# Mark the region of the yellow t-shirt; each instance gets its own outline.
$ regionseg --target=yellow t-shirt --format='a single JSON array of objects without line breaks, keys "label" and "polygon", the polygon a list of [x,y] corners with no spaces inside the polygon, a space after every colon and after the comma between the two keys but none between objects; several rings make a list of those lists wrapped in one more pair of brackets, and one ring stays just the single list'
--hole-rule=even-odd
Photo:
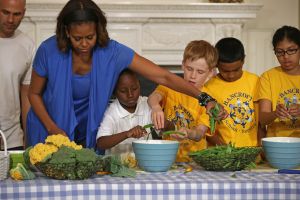
[{"label": "yellow t-shirt", "polygon": [[[277,104],[283,104],[287,106],[290,104],[300,104],[300,75],[289,75],[282,71],[281,67],[275,67],[265,72],[261,75],[258,93],[258,99],[269,99],[272,103],[272,108],[275,112]],[[274,122],[267,126],[267,137],[272,137],[276,136],[287,137],[289,136],[300,137],[300,117],[296,117],[292,119],[279,119],[277,118]]]},{"label": "yellow t-shirt", "polygon": [[242,77],[236,81],[232,82],[227,82],[223,80],[217,76],[213,78],[207,82],[202,90],[204,92],[206,92],[216,99],[220,104],[222,104],[229,114],[229,116],[221,122],[216,124],[216,129],[215,134],[218,134],[221,139],[228,144],[229,142],[234,143],[236,147],[251,146],[257,146],[257,106],[254,105],[254,95],[256,95],[257,88],[258,76],[247,71],[243,71]]},{"label": "yellow t-shirt", "polygon": [[[176,129],[183,127],[192,128],[200,124],[200,119],[203,118],[208,120],[208,116],[204,107],[199,106],[198,100],[194,98],[178,92],[161,85],[156,88],[155,92],[159,93],[163,96],[162,105],[166,119],[170,121],[174,124]],[[207,147],[205,138],[198,142],[186,139],[180,142],[179,150],[178,151],[176,161],[179,162],[187,162],[191,161],[188,155],[191,152],[201,150]]]}]

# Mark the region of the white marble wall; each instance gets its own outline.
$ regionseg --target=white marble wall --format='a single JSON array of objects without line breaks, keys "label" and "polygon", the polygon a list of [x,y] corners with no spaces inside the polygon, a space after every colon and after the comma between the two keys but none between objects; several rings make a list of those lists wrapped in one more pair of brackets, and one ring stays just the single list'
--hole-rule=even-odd
[{"label": "white marble wall", "polygon": [[243,31],[243,35],[242,39],[246,47],[246,52],[247,56],[246,59],[245,68],[260,75],[264,71],[278,64],[277,60],[273,52],[273,48],[271,42],[274,31],[281,26],[286,25],[294,26],[299,28],[300,19],[299,16],[300,3],[299,0],[246,0],[246,2],[263,4],[262,8],[257,14],[256,18],[246,23]]},{"label": "white marble wall", "polygon": [[[270,17],[269,9],[270,5],[274,10],[278,9],[274,3],[282,0],[250,0],[242,4],[211,4],[204,0],[188,0],[184,1],[174,0],[132,0],[128,1],[120,0],[95,0],[106,13],[109,23],[108,28],[111,38],[115,39],[133,48],[139,53],[158,64],[165,65],[180,65],[182,57],[183,49],[188,42],[195,39],[204,39],[214,43],[220,38],[227,36],[233,36],[241,39],[245,45],[247,55],[245,68],[258,74],[277,63],[271,50],[270,41],[274,30],[278,24],[277,22],[267,26],[268,21],[278,20],[278,14],[283,24],[282,16],[288,13],[285,9],[294,9],[297,0],[287,0],[283,2],[293,2],[293,6],[280,4],[283,13],[274,13],[271,19],[266,19],[265,14]],[[20,28],[28,33],[35,40],[37,45],[48,37],[54,34],[57,15],[67,0],[27,0],[27,8],[26,17]],[[298,3],[296,7],[298,11]]]}]

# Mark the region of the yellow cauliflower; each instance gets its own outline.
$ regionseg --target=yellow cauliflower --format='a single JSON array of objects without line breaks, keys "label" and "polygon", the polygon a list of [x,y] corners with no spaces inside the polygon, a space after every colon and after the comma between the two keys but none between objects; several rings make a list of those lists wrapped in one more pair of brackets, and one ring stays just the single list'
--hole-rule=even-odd
[{"label": "yellow cauliflower", "polygon": [[78,145],[73,141],[68,143],[67,142],[66,146],[70,147],[76,150],[78,150],[82,149],[82,145]]},{"label": "yellow cauliflower", "polygon": [[44,158],[50,154],[54,153],[54,152],[58,151],[58,147],[57,147],[54,145],[50,144],[46,144],[38,143],[29,151],[30,161],[33,165],[37,163],[42,161]]},{"label": "yellow cauliflower", "polygon": [[127,167],[131,168],[135,168],[137,165],[137,161],[134,156],[135,155],[132,155],[129,153],[125,154],[122,154],[121,157],[121,162],[127,166]]},{"label": "yellow cauliflower", "polygon": [[10,177],[15,180],[23,180],[23,178],[22,174],[18,171],[10,170]]},{"label": "yellow cauliflower", "polygon": [[70,147],[77,150],[82,149],[82,146],[81,145],[77,145],[74,141],[71,142],[68,137],[65,136],[60,134],[55,134],[57,135],[51,135],[46,138],[45,143],[52,144],[58,147],[58,148],[62,146],[62,145]]},{"label": "yellow cauliflower", "polygon": [[30,161],[33,165],[37,163],[42,161],[47,156],[53,153],[58,151],[58,150],[62,145],[70,147],[76,150],[78,150],[82,149],[82,145],[78,145],[73,141],[71,142],[68,137],[65,136],[60,134],[56,134],[58,135],[51,135],[46,138],[45,143],[46,144],[40,143],[36,144],[29,152]]}]

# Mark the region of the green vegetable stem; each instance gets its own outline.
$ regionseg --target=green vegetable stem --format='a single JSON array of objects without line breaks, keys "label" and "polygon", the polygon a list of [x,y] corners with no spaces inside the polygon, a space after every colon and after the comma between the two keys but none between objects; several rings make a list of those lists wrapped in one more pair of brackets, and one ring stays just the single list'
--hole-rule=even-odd
[{"label": "green vegetable stem", "polygon": [[218,116],[220,112],[220,107],[218,103],[216,103],[214,107],[209,111],[210,115],[209,117],[210,127],[211,133],[214,134],[215,132],[217,120],[219,122],[217,119]]},{"label": "green vegetable stem", "polygon": [[145,129],[150,128],[154,126],[155,125],[151,123],[151,124],[144,125],[143,128]]},{"label": "green vegetable stem", "polygon": [[184,133],[177,131],[176,131],[170,130],[172,131],[166,131],[161,133],[164,135],[169,135],[173,134],[186,135]]}]

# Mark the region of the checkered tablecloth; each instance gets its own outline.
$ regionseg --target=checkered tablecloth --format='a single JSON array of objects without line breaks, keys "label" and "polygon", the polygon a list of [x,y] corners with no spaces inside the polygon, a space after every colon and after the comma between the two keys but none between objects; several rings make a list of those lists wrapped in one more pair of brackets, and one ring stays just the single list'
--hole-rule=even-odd
[{"label": "checkered tablecloth", "polygon": [[218,199],[238,200],[259,199],[264,200],[271,199],[273,200],[278,199],[289,200],[287,199],[300,200],[300,175],[280,174],[273,172],[250,172],[246,171],[236,172],[212,172],[195,170],[186,174],[180,171],[171,171],[163,173],[151,173],[139,172],[136,178],[124,178],[112,177],[108,175],[104,176],[95,176],[86,180],[74,181],[54,180],[41,176],[34,180],[22,181],[19,182],[8,179],[0,182],[0,200],[9,199],[84,199],[95,199],[99,200],[112,199],[128,200],[139,199],[147,200],[154,199],[172,199],[176,200],[193,199],[207,199],[211,200]]}]

